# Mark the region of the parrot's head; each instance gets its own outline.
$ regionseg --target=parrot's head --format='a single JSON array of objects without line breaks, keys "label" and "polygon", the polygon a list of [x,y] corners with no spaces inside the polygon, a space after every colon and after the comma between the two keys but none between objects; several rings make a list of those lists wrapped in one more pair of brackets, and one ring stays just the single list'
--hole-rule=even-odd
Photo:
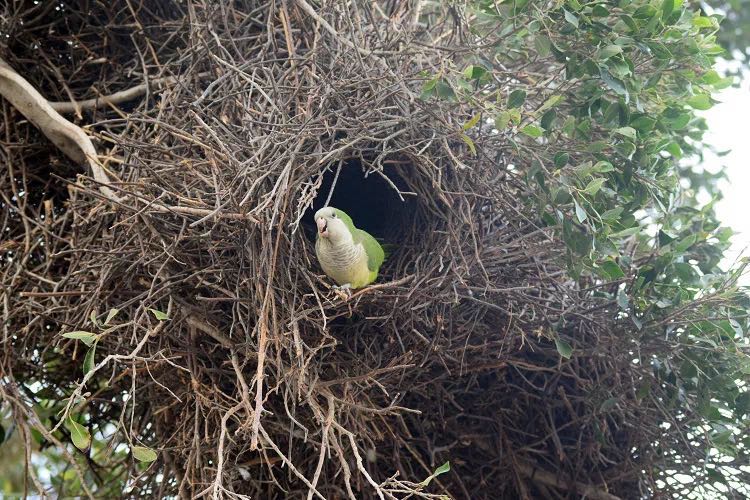
[{"label": "parrot's head", "polygon": [[353,224],[351,218],[344,212],[333,207],[328,206],[317,211],[314,217],[317,225],[318,237],[327,239],[334,244],[340,243],[352,238],[352,232]]}]

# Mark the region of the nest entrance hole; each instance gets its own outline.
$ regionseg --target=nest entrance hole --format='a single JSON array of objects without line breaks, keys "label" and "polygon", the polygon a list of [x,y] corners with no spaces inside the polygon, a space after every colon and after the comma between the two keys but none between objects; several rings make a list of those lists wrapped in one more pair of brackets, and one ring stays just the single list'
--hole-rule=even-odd
[{"label": "nest entrance hole", "polygon": [[[415,228],[421,226],[419,219],[421,212],[417,198],[413,193],[407,195],[411,190],[397,167],[386,168],[383,174],[371,171],[367,173],[359,159],[352,159],[342,162],[338,178],[336,174],[338,167],[334,166],[326,172],[313,204],[312,213],[324,206],[333,186],[333,191],[328,205],[338,208],[350,215],[356,227],[364,230],[383,242],[400,244],[413,239]],[[314,221],[309,216],[307,222],[314,233]]]}]

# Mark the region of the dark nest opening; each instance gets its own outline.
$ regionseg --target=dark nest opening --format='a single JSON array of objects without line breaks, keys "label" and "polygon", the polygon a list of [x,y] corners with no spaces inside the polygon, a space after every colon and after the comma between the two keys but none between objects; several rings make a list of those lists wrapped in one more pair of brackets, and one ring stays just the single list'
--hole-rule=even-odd
[{"label": "dark nest opening", "polygon": [[[369,170],[358,160],[351,159],[343,162],[340,170],[334,167],[327,170],[311,208],[311,214],[323,207],[330,196],[329,205],[342,209],[352,217],[358,227],[387,242],[396,243],[400,241],[421,240],[423,230],[425,226],[424,215],[420,209],[417,196],[401,176],[397,164],[406,163],[402,168],[408,169],[408,161],[390,160],[383,163],[393,165],[381,172]],[[312,230],[314,225],[308,217],[308,225]]]},{"label": "dark nest opening", "polygon": [[385,168],[378,170],[373,169],[372,165],[357,159],[348,159],[340,163],[340,167],[336,166],[329,167],[324,173],[320,187],[310,209],[306,212],[303,225],[310,241],[314,241],[316,229],[312,217],[315,212],[327,204],[343,210],[351,216],[356,226],[368,232],[385,245],[389,255],[381,270],[382,281],[395,276],[389,270],[395,267],[395,262],[402,258],[413,260],[409,255],[420,251],[420,243],[425,241],[427,231],[433,231],[437,228],[429,226],[424,208],[419,204],[420,198],[412,189],[406,179],[402,177],[401,171],[408,171],[410,161],[396,159],[383,161]]},{"label": "dark nest opening", "polygon": [[[398,21],[347,2],[316,11],[306,2],[179,2],[118,0],[89,14],[88,2],[66,2],[64,8],[88,19],[74,26],[38,6],[4,6],[15,36],[1,56],[56,101],[70,92],[79,101],[114,94],[147,79],[150,85],[124,103],[92,103],[76,121],[89,120],[115,199],[91,178],[81,179],[51,163],[14,161],[15,175],[58,175],[69,182],[70,195],[58,217],[42,219],[38,204],[12,207],[13,179],[2,177],[3,222],[12,226],[8,243],[26,253],[2,268],[3,324],[0,395],[18,424],[73,465],[86,493],[102,496],[253,498],[436,498],[441,492],[472,499],[547,495],[575,497],[584,484],[630,497],[641,486],[659,427],[646,432],[631,424],[647,417],[613,379],[636,380],[652,375],[622,354],[633,348],[614,319],[615,307],[579,290],[561,271],[562,249],[526,202],[525,159],[515,159],[518,175],[503,171],[497,161],[513,153],[502,135],[477,137],[475,153],[461,137],[462,127],[476,112],[448,100],[427,102],[418,98],[425,74],[438,74],[453,56],[430,44],[457,22],[449,12],[426,33],[398,26]],[[311,215],[326,199],[340,166],[331,204],[348,211],[359,226],[397,246],[379,281],[342,301],[314,260]],[[30,144],[15,110],[4,100],[3,152],[33,160],[36,147],[55,150],[48,142]],[[76,419],[100,442],[88,451],[74,449],[61,418]],[[87,346],[62,334],[84,329],[99,334],[93,368],[81,375]],[[561,335],[577,349],[575,359],[561,360],[552,337]],[[146,467],[132,458],[136,445],[157,450],[158,459]],[[419,483],[447,460],[453,468],[426,487]],[[37,43],[46,63],[31,66],[27,43]],[[39,240],[49,249],[38,262],[26,258]],[[619,405],[602,416],[602,403],[615,396]],[[104,468],[117,471],[105,485],[98,478]],[[366,53],[353,47],[352,39],[369,47]],[[676,431],[660,442],[681,439]],[[67,87],[51,89],[62,77]]]}]

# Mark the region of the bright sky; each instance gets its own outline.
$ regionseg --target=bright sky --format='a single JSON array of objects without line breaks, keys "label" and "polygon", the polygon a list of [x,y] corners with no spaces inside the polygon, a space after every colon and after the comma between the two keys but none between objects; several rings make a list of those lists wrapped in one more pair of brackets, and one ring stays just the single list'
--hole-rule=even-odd
[{"label": "bright sky", "polygon": [[[707,153],[704,166],[707,170],[716,171],[724,165],[729,180],[722,182],[721,189],[724,197],[716,206],[717,215],[724,225],[731,227],[736,233],[732,240],[733,244],[725,262],[725,267],[740,256],[750,256],[750,71],[746,71],[740,88],[727,88],[716,94],[715,99],[721,102],[702,114],[708,122],[708,130],[705,137],[705,142],[713,145],[720,151],[732,150],[728,155],[721,157]],[[745,275],[743,284],[750,285],[750,275]],[[719,64],[717,70],[725,69],[727,64]]]}]

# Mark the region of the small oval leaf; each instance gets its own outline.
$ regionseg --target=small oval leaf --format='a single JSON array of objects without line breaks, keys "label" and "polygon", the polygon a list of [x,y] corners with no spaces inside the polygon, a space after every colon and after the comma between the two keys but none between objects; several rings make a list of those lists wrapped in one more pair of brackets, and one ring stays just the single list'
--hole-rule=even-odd
[{"label": "small oval leaf", "polygon": [[149,463],[155,461],[157,458],[157,453],[153,450],[147,447],[139,446],[134,446],[131,451],[135,459],[141,462]]},{"label": "small oval leaf", "polygon": [[536,126],[537,125],[530,124],[521,129],[521,132],[530,137],[535,138],[542,137],[543,133],[542,129]]},{"label": "small oval leaf", "polygon": [[470,129],[474,127],[479,121],[481,117],[481,113],[478,113],[475,115],[468,121],[463,125],[463,130],[465,131]]},{"label": "small oval leaf", "polygon": [[169,320],[169,318],[167,314],[161,311],[151,308],[147,309],[153,313],[153,314],[157,320],[162,321]]},{"label": "small oval leaf", "polygon": [[572,355],[573,350],[571,345],[567,342],[559,337],[555,337],[555,344],[558,352],[563,358],[570,359]]},{"label": "small oval leaf", "polygon": [[88,449],[91,443],[91,437],[87,428],[78,423],[69,417],[66,422],[65,427],[69,430],[73,444],[80,450],[85,451]]},{"label": "small oval leaf", "polygon": [[65,338],[81,340],[83,342],[88,346],[91,346],[96,339],[97,335],[91,332],[85,331],[76,331],[64,333],[61,335]]},{"label": "small oval leaf", "polygon": [[86,354],[84,358],[83,366],[83,370],[84,376],[86,375],[94,368],[95,362],[96,343],[94,343],[89,349]]},{"label": "small oval leaf", "polygon": [[423,487],[429,485],[432,480],[436,477],[440,475],[450,471],[450,463],[451,462],[447,461],[436,469],[430,476],[420,483]]},{"label": "small oval leaf", "polygon": [[518,89],[511,92],[508,98],[507,103],[507,107],[512,109],[513,108],[517,108],[523,105],[525,101],[527,93],[523,90]]},{"label": "small oval leaf", "polygon": [[702,110],[706,110],[711,109],[712,105],[709,94],[699,94],[691,97],[686,101],[688,105],[695,109]]},{"label": "small oval leaf", "polygon": [[115,308],[114,308],[109,311],[107,316],[104,322],[104,325],[106,325],[119,313],[119,309]]}]

